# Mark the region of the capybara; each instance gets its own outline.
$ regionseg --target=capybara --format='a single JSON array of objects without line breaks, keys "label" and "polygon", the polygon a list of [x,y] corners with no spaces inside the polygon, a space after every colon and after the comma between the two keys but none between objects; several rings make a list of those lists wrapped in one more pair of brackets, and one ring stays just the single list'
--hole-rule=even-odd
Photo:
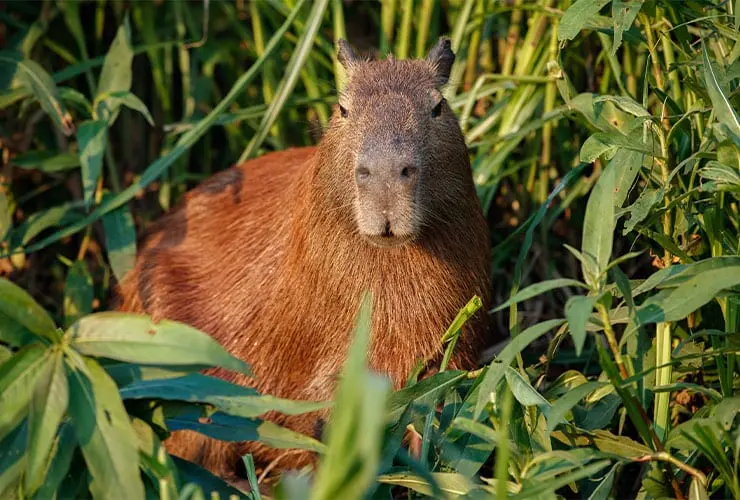
[{"label": "capybara", "polygon": [[[474,187],[468,153],[458,121],[439,89],[447,83],[454,58],[449,39],[441,39],[424,60],[372,60],[358,56],[345,41],[339,41],[338,58],[347,73],[347,82],[319,145],[270,153],[214,175],[185,195],[182,204],[157,222],[143,244],[135,267],[120,283],[118,310],[148,313],[156,320],[165,318],[187,323],[215,337],[227,350],[253,367],[254,379],[217,369],[207,372],[233,382],[253,386],[262,393],[296,400],[330,401],[346,356],[359,304],[366,290],[373,296],[372,340],[367,360],[372,369],[389,376],[395,389],[402,387],[418,360],[427,360],[432,368],[442,357],[441,336],[462,307],[476,294],[489,306],[489,233]],[[266,464],[285,452],[256,443],[224,443],[187,431],[174,433],[166,444],[171,453],[189,459],[226,478],[233,477],[243,454],[251,452],[258,463]],[[486,313],[480,312],[465,325],[450,367],[472,370],[489,331]],[[268,414],[266,418],[305,434],[315,435],[328,414],[318,412],[295,416]],[[286,455],[276,469],[300,467],[315,460],[311,452]]]}]

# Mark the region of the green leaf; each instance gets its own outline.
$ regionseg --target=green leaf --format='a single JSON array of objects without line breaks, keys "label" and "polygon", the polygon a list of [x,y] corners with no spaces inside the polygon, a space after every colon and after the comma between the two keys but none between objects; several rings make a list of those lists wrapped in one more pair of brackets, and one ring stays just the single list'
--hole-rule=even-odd
[{"label": "green leaf", "polygon": [[104,215],[102,220],[109,262],[116,278],[120,282],[129,270],[134,267],[136,259],[136,232],[132,215],[128,206],[125,205]]},{"label": "green leaf", "polygon": [[717,161],[709,161],[704,168],[703,168],[698,172],[702,178],[717,182],[719,184],[726,185],[732,187],[740,187],[740,175],[737,169],[721,163]]},{"label": "green leaf", "polygon": [[[432,475],[440,491],[446,494],[446,498],[451,498],[462,497],[469,494],[474,490],[481,488],[470,479],[461,474],[452,472],[434,472]],[[428,497],[434,497],[434,490],[430,484],[422,477],[417,474],[406,472],[395,472],[377,476],[377,481],[382,484],[390,484],[407,488]]]},{"label": "green leaf", "polygon": [[637,318],[641,324],[676,321],[683,319],[705,304],[713,300],[720,291],[740,284],[740,266],[707,270],[688,279],[675,288],[664,290],[646,300],[637,310]]},{"label": "green leaf", "polygon": [[32,493],[40,487],[44,479],[50,451],[57,435],[57,430],[67,409],[69,392],[62,351],[57,349],[51,356],[37,382],[34,389],[30,408],[28,462],[25,478],[25,485],[27,493]]},{"label": "green leaf", "polygon": [[689,490],[689,500],[709,500],[709,496],[707,491],[705,487],[696,477],[692,477]]},{"label": "green leaf", "polygon": [[0,409],[0,438],[4,436],[18,424],[24,416],[31,402],[34,388],[45,367],[49,361],[50,351],[38,344],[33,344],[18,351],[7,361],[0,365]]},{"label": "green leaf", "polygon": [[13,231],[12,236],[12,248],[16,248],[25,245],[36,236],[49,228],[77,221],[81,218],[81,214],[76,210],[84,206],[83,201],[75,201],[46,209],[35,213],[29,216],[24,223]]},{"label": "green leaf", "polygon": [[[14,322],[20,324],[31,332],[39,336],[54,341],[60,338],[53,320],[47,312],[23,289],[4,278],[0,278],[0,312],[10,319]],[[0,326],[0,335],[3,335],[4,325]]]},{"label": "green leaf", "polygon": [[582,349],[586,339],[586,326],[593,311],[597,296],[574,296],[568,299],[565,308],[565,314],[573,340],[577,356],[581,355]]},{"label": "green leaf", "polygon": [[144,489],[139,472],[139,458],[136,437],[115,384],[98,363],[90,359],[85,359],[85,365],[92,378],[88,379],[81,371],[68,369],[70,395],[69,408],[70,417],[82,450],[92,481],[89,487],[94,499],[108,498],[113,491],[119,498],[136,499],[144,499]]},{"label": "green leaf", "polygon": [[331,406],[330,402],[312,402],[287,400],[268,395],[260,395],[255,389],[234,384],[218,378],[197,373],[193,373],[182,377],[159,380],[151,380],[135,382],[120,389],[122,399],[155,399],[172,400],[207,403],[230,415],[252,418],[262,415],[270,411],[275,411],[288,415],[295,415],[319,410]]},{"label": "green leaf", "polygon": [[608,460],[601,460],[585,466],[575,468],[570,472],[568,472],[548,481],[535,482],[532,486],[525,484],[520,493],[513,498],[518,500],[548,498],[547,493],[549,493],[553,496],[554,492],[567,485],[573,483],[582,479],[592,477],[612,463]]},{"label": "green leaf", "polygon": [[486,441],[487,442],[495,445],[498,441],[498,433],[491,427],[464,417],[457,417],[450,423],[450,428],[457,429],[476,436]]},{"label": "green leaf", "polygon": [[0,241],[4,240],[6,236],[10,230],[12,226],[12,215],[10,211],[10,207],[9,203],[8,198],[4,191],[0,189]]},{"label": "green leaf", "polygon": [[556,279],[548,280],[531,285],[523,289],[510,298],[505,302],[494,309],[490,312],[496,312],[504,309],[510,306],[554,289],[569,286],[587,288],[585,284],[577,280],[562,278]]},{"label": "green leaf", "polygon": [[704,70],[704,78],[709,96],[713,105],[715,114],[718,120],[725,125],[734,133],[736,137],[740,138],[740,120],[732,105],[722,91],[709,59],[707,47],[703,44],[702,54]]},{"label": "green leaf", "polygon": [[249,369],[247,364],[231,355],[216,341],[210,336],[184,324],[165,320],[158,323],[153,322],[148,316],[127,313],[111,312],[105,312],[89,315],[81,319],[68,329],[65,335],[69,337],[71,346],[81,353],[91,356],[102,357],[139,364],[216,366],[249,374]]},{"label": "green leaf", "polygon": [[28,151],[13,158],[12,163],[16,167],[24,169],[33,169],[48,173],[60,172],[76,168],[80,165],[79,158],[77,155],[71,153],[52,151]]},{"label": "green leaf", "polygon": [[33,497],[36,500],[44,500],[49,498],[53,498],[68,473],[74,454],[77,449],[77,442],[73,426],[68,422],[64,422],[61,426],[52,448],[52,457],[49,465],[45,472],[43,479],[43,483]]},{"label": "green leaf", "polygon": [[615,55],[622,42],[622,38],[623,32],[627,30],[631,27],[641,8],[644,0],[634,0],[630,1],[622,0],[613,0],[612,5],[612,15],[614,22],[614,40],[611,54]]},{"label": "green leaf", "polygon": [[[600,276],[607,268],[611,255],[615,223],[615,208],[621,207],[636,176],[640,169],[642,162],[642,154],[624,149],[618,151],[602,172],[588,199],[583,230],[582,252],[596,261],[590,265],[588,260],[581,263],[584,276],[592,279],[596,276]],[[595,289],[599,283],[589,283]],[[596,268],[592,269],[593,264]]]},{"label": "green leaf", "polygon": [[231,498],[230,495],[236,495],[237,498],[245,496],[245,493],[235,488],[220,478],[193,463],[175,456],[170,457],[180,473],[180,477],[187,478],[188,483],[193,483],[199,485],[205,492],[217,492],[224,499]]},{"label": "green leaf", "polygon": [[592,492],[588,499],[589,500],[608,500],[612,498],[611,493],[617,469],[621,465],[617,462],[610,470],[600,481],[597,487]]},{"label": "green leaf", "polygon": [[587,382],[571,389],[561,397],[553,403],[548,414],[546,433],[551,433],[559,424],[564,422],[565,416],[579,401],[598,388],[606,386],[606,383],[596,382]]},{"label": "green leaf", "polygon": [[561,18],[558,27],[558,41],[568,40],[572,40],[591,19],[596,16],[603,7],[608,4],[611,0],[578,0],[571,5],[564,13]]},{"label": "green leaf", "polygon": [[[144,116],[148,123],[152,126],[154,126],[154,121],[147,107],[136,95],[129,91],[117,91],[119,92],[114,92],[104,98],[98,105],[98,109],[100,109],[104,106],[107,113],[113,117],[121,105],[138,112]],[[103,113],[99,113],[99,115],[106,115]]]},{"label": "green leaf", "polygon": [[18,485],[25,468],[27,461],[26,446],[27,442],[28,428],[27,421],[24,420],[20,425],[0,440],[0,498],[17,498]]},{"label": "green leaf", "polygon": [[388,414],[387,419],[391,422],[395,423],[409,404],[422,405],[431,407],[438,401],[440,397],[456,387],[467,378],[467,372],[459,371],[445,371],[434,374],[409,387],[404,388],[391,394],[388,399]]},{"label": "green leaf", "polygon": [[16,66],[16,76],[21,85],[36,98],[44,111],[50,116],[55,124],[65,136],[71,136],[74,132],[74,125],[71,117],[58,97],[58,92],[53,79],[38,63],[24,58],[21,54],[8,51],[0,51],[0,63]]},{"label": "green leaf", "polygon": [[283,449],[302,449],[322,453],[326,451],[326,446],[322,443],[314,438],[291,430],[268,421],[264,421],[257,427],[257,433],[259,441],[274,448]]},{"label": "green leaf", "polygon": [[491,362],[479,386],[479,391],[475,407],[474,420],[477,420],[490,399],[491,394],[496,388],[499,382],[505,375],[506,369],[511,365],[517,354],[539,337],[563,324],[565,320],[559,319],[555,319],[539,323],[528,328],[512,339],[509,343],[501,352],[498,357]]},{"label": "green leaf", "polygon": [[82,169],[83,192],[85,201],[85,205],[88,209],[92,204],[103,162],[103,157],[107,141],[107,123],[102,120],[89,120],[80,124],[77,135],[80,153],[80,162]]},{"label": "green leaf", "polygon": [[626,149],[641,153],[655,157],[660,158],[660,155],[657,144],[646,144],[635,136],[639,134],[632,134],[628,136],[623,135],[617,132],[596,132],[589,137],[583,144],[580,151],[580,161],[587,163],[591,163],[603,154],[610,159],[616,151],[620,149]]},{"label": "green leaf", "polygon": [[65,325],[68,327],[81,317],[88,314],[92,311],[92,304],[94,297],[93,280],[87,268],[87,263],[83,260],[74,261],[74,263],[68,272],[65,284],[64,309],[65,319]]},{"label": "green leaf", "polygon": [[115,37],[105,57],[99,80],[98,91],[95,101],[96,102],[103,97],[118,92],[130,90],[132,82],[132,70],[133,52],[131,46],[131,38],[129,20],[126,15],[122,24],[118,29]]},{"label": "green leaf", "polygon": [[545,410],[549,409],[550,403],[535,389],[531,386],[530,382],[523,377],[518,371],[508,365],[505,372],[506,379],[513,394],[519,403],[526,407],[535,405],[544,407]]}]

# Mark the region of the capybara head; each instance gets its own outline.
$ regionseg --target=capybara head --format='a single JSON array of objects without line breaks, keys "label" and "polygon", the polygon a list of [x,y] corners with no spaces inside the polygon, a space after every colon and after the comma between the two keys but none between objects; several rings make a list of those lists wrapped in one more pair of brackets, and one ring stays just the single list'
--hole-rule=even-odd
[{"label": "capybara head", "polygon": [[369,60],[359,57],[345,40],[339,42],[338,59],[347,72],[347,83],[342,91],[324,139],[324,147],[331,151],[331,172],[323,172],[332,179],[331,197],[336,209],[345,214],[349,227],[374,245],[388,247],[403,245],[421,237],[425,230],[453,216],[455,203],[466,195],[472,181],[467,151],[459,125],[440,89],[447,83],[454,58],[449,39],[441,39],[424,60],[397,60],[390,56],[384,60]]}]

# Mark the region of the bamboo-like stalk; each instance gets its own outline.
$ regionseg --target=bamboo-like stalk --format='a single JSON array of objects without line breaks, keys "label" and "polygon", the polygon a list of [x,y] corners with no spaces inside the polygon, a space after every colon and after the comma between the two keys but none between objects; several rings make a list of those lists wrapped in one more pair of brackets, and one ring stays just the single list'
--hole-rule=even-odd
[{"label": "bamboo-like stalk", "polygon": [[412,18],[413,10],[413,0],[404,0],[401,9],[401,22],[396,42],[395,56],[399,59],[404,59],[408,58],[411,39]]},{"label": "bamboo-like stalk", "polygon": [[417,34],[415,50],[415,54],[417,58],[421,58],[425,56],[426,52],[426,48],[429,41],[430,26],[432,19],[432,15],[435,8],[435,0],[422,0],[422,4],[417,19]]}]

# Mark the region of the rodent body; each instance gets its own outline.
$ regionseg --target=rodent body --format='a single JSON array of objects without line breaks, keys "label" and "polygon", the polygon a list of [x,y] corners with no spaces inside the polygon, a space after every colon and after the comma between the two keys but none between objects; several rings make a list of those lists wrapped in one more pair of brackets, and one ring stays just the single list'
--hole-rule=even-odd
[{"label": "rodent body", "polygon": [[[292,399],[322,401],[331,399],[350,344],[353,325],[363,293],[370,290],[373,298],[372,340],[368,358],[371,368],[390,377],[396,389],[400,388],[419,359],[440,360],[444,350],[439,339],[462,306],[476,294],[489,306],[489,242],[487,226],[476,197],[467,152],[457,120],[436,89],[449,73],[449,42],[442,41],[424,61],[363,61],[343,45],[339,55],[349,74],[348,86],[319,145],[267,154],[211,177],[186,195],[182,205],[159,221],[143,246],[135,268],[121,282],[119,310],[141,312],[190,324],[215,337],[227,350],[252,366],[255,379],[220,370],[208,372],[228,380],[255,387],[262,393]],[[220,476],[232,478],[242,455],[249,452],[263,465],[285,452],[254,443],[223,443],[189,432],[177,432],[166,442],[170,452],[201,464]],[[452,368],[472,369],[486,337],[488,324],[485,313],[478,313],[467,325],[453,355]],[[290,416],[271,414],[265,418],[312,436],[323,412],[306,415]],[[298,467],[314,460],[309,452],[282,457],[279,468]],[[406,115],[394,118],[394,109]],[[385,100],[387,109],[377,109]]]}]

